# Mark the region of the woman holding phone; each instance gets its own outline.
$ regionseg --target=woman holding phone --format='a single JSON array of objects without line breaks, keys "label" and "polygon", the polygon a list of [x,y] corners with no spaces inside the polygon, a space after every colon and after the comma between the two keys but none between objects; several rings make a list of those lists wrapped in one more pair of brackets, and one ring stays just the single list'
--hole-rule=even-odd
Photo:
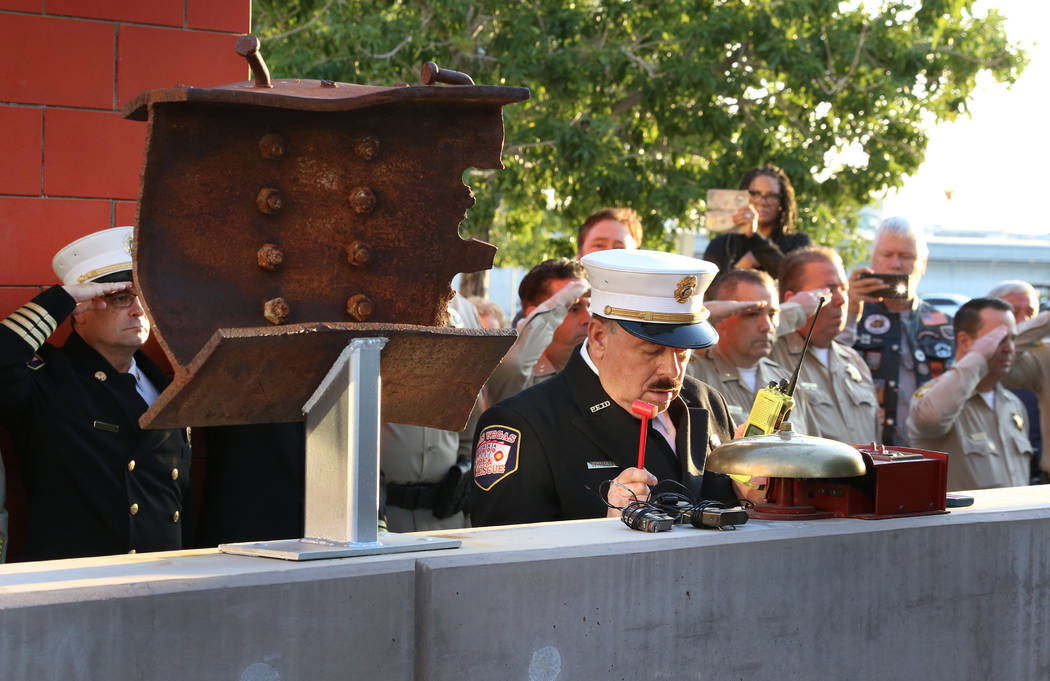
[{"label": "woman holding phone", "polygon": [[787,175],[778,166],[767,165],[749,170],[741,179],[740,188],[749,191],[750,202],[738,210],[732,219],[737,228],[734,232],[717,236],[709,244],[703,258],[714,263],[723,271],[736,268],[762,269],[775,278],[778,274],[780,261],[787,252],[813,244],[809,236],[796,230],[797,212],[794,190]]}]

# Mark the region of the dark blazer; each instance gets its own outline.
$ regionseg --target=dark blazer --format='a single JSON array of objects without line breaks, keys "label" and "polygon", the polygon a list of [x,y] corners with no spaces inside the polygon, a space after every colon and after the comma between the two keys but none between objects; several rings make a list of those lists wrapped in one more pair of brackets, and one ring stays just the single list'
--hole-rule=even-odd
[{"label": "dark blazer", "polygon": [[[471,523],[477,526],[602,517],[608,512],[599,491],[605,492],[603,482],[615,478],[623,469],[637,465],[640,421],[610,399],[577,348],[565,369],[555,376],[493,406],[482,415],[475,438],[475,479],[471,491]],[[730,441],[734,429],[724,398],[708,386],[686,375],[684,389],[669,411],[677,429],[677,456],[651,425],[647,438],[645,467],[659,479],[682,482],[696,499],[714,499],[733,505],[737,503],[729,477],[704,471],[710,444]]]},{"label": "dark blazer", "polygon": [[736,233],[720,234],[709,243],[704,255],[704,259],[714,263],[724,272],[732,269],[736,262],[748,252],[751,251],[760,264],[760,268],[776,279],[779,274],[779,268],[782,258],[790,251],[812,245],[812,241],[808,235],[802,232],[785,233],[781,232],[774,233],[769,240],[756,232],[750,238]]},{"label": "dark blazer", "polygon": [[[27,535],[24,559],[33,560],[179,549],[183,546],[182,534],[190,487],[190,451],[186,430],[143,430],[137,422],[147,405],[135,389],[134,376],[118,372],[74,331],[61,349],[45,343],[36,348],[6,325],[0,325],[0,415],[13,436],[21,459],[28,501]],[[72,312],[76,302],[60,287],[53,287],[13,314],[33,321],[42,307],[58,324]],[[169,382],[166,376],[143,352],[134,354],[137,365],[159,390]]]}]

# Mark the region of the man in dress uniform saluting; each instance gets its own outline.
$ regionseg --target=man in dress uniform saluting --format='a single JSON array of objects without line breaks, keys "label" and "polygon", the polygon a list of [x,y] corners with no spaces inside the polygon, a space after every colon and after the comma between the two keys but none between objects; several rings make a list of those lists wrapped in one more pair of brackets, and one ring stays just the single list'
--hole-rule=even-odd
[{"label": "man in dress uniform saluting", "polygon": [[[477,526],[616,516],[620,511],[608,509],[600,493],[607,492],[610,505],[622,507],[636,497],[646,499],[651,485],[664,480],[677,480],[694,499],[711,499],[734,505],[745,494],[726,476],[704,471],[709,448],[732,439],[734,426],[723,397],[707,385],[685,375],[691,349],[710,346],[718,340],[703,304],[703,292],[717,272],[715,265],[689,257],[652,251],[607,250],[582,257],[591,289],[589,333],[559,374],[491,407],[482,416],[474,442],[474,483],[471,502],[472,523]],[[656,405],[659,414],[649,422],[644,470],[637,467],[640,420],[631,411],[635,399]]]},{"label": "man in dress uniform saluting", "polygon": [[[0,323],[0,410],[22,456],[28,503],[25,559],[32,560],[181,549],[183,515],[189,489],[190,450],[185,430],[141,430],[137,420],[167,383],[165,375],[140,349],[147,339],[151,327],[131,282],[131,227],[116,227],[87,235],[57,252],[52,267],[63,284],[49,288]],[[44,342],[71,313],[74,329],[61,349]]]}]

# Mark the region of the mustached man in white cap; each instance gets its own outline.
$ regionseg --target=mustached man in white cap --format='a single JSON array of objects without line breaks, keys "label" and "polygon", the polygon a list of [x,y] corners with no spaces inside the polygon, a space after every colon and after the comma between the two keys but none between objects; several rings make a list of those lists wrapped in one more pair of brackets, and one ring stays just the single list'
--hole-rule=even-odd
[{"label": "mustached man in white cap", "polygon": [[[645,250],[607,250],[582,257],[591,287],[589,334],[559,374],[493,406],[483,414],[475,437],[471,519],[476,526],[618,516],[605,502],[620,507],[649,495],[649,487],[667,479],[680,483],[694,500],[716,500],[732,506],[743,493],[727,476],[704,472],[709,448],[732,439],[734,428],[725,399],[710,387],[685,374],[691,350],[713,345],[718,339],[703,303],[703,292],[717,272],[715,265],[685,256]],[[638,467],[640,419],[632,410],[636,399],[655,405],[658,415],[649,422],[643,469]]]},{"label": "mustached man in white cap", "polygon": [[[147,339],[151,328],[131,282],[131,227],[118,227],[90,234],[64,247],[53,259],[53,269],[63,284],[44,291],[0,323],[0,411],[21,455],[28,505],[24,558],[31,560],[181,549],[184,502],[188,497],[190,450],[184,430],[140,430],[137,420],[168,380],[140,349]],[[73,315],[73,331],[61,348],[44,342],[68,316]]]}]

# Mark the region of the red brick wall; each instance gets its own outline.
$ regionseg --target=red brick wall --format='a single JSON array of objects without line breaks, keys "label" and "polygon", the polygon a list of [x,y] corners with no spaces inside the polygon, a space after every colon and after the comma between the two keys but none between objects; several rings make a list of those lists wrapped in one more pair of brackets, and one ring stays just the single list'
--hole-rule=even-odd
[{"label": "red brick wall", "polygon": [[[250,0],[0,0],[0,134],[5,135],[0,166],[0,319],[6,316],[45,287],[58,282],[50,266],[54,253],[71,240],[106,227],[134,224],[147,124],[123,120],[119,113],[122,104],[142,90],[185,84],[207,87],[249,78],[246,62],[233,51],[235,39],[250,30]],[[17,560],[20,550],[24,508],[18,465],[6,433],[0,432],[0,447],[6,464],[11,533],[9,560]],[[164,359],[153,341],[146,349],[155,359]],[[54,339],[60,341],[68,334],[68,321]],[[204,466],[194,463],[199,475]]]},{"label": "red brick wall", "polygon": [[233,51],[235,37],[250,30],[250,0],[0,0],[0,128],[5,138],[3,160],[0,164],[0,318],[7,315],[43,287],[57,282],[49,262],[59,248],[75,238],[106,227],[133,224],[142,162],[146,123],[123,120],[119,107],[142,90],[184,84],[207,87],[248,78],[246,63]]}]

